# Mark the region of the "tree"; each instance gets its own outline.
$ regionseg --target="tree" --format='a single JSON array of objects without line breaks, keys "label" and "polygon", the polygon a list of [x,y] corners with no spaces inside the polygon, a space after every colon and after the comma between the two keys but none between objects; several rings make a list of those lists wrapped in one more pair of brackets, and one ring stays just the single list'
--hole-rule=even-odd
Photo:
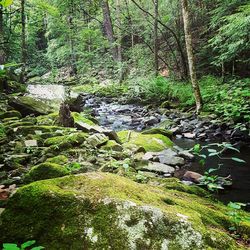
[{"label": "tree", "polygon": [[155,68],[155,73],[157,77],[158,73],[159,65],[158,56],[158,52],[159,48],[158,41],[158,23],[159,11],[158,7],[159,9],[159,4],[158,0],[154,0],[155,19],[154,22],[154,52]]},{"label": "tree", "polygon": [[25,5],[25,0],[21,0],[21,23],[22,27],[21,40],[21,59],[22,65],[20,78],[20,82],[23,83],[24,83],[25,79],[26,65],[27,59],[26,42],[26,22]]},{"label": "tree", "polygon": [[197,74],[195,65],[195,61],[192,44],[193,45],[192,39],[192,35],[190,27],[191,22],[190,21],[190,16],[189,11],[188,0],[181,0],[183,17],[184,28],[185,36],[186,48],[188,60],[189,71],[195,98],[196,104],[196,112],[198,113],[201,111],[202,107],[202,99],[198,82],[197,78]]},{"label": "tree", "polygon": [[117,47],[115,44],[115,39],[116,41],[114,34],[112,22],[111,18],[109,5],[108,0],[102,0],[101,6],[102,4],[103,18],[103,26],[105,35],[107,38],[110,44],[110,45],[112,52],[113,58],[116,62],[118,60],[118,56]]}]

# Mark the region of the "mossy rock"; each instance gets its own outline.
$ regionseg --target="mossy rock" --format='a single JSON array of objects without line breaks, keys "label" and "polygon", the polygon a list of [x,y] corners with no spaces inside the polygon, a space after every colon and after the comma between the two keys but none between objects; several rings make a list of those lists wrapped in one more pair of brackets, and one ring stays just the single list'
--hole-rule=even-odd
[{"label": "mossy rock", "polygon": [[123,151],[123,147],[114,140],[109,140],[106,144],[101,147],[101,149],[109,151],[116,151],[121,152]]},{"label": "mossy rock", "polygon": [[71,145],[71,146],[75,145],[79,145],[83,143],[86,139],[88,136],[89,135],[83,132],[78,132],[80,133],[73,133],[68,135],[52,137],[45,140],[44,143],[45,146],[57,145],[61,145],[67,143]]},{"label": "mossy rock", "polygon": [[73,112],[71,113],[74,120],[75,125],[76,124],[85,123],[91,126],[95,126],[96,125],[92,120],[88,119],[83,115],[79,113],[75,112]]},{"label": "mossy rock", "polygon": [[163,128],[150,128],[152,129],[148,129],[142,132],[142,134],[160,134],[165,136],[169,138],[172,138],[173,134],[174,133],[170,131]]},{"label": "mossy rock", "polygon": [[63,164],[63,165],[68,163],[69,159],[64,155],[60,155],[50,158],[47,159],[46,162],[55,163],[61,165],[59,164]]},{"label": "mossy rock", "polygon": [[69,174],[69,171],[64,166],[54,163],[46,162],[41,164],[40,164],[31,168],[29,172],[25,175],[24,180],[27,183],[35,181],[40,180],[50,179],[64,176]]},{"label": "mossy rock", "polygon": [[21,96],[19,97],[15,97],[9,100],[9,105],[20,112],[23,116],[31,115],[32,114],[37,116],[41,115],[45,115],[50,113],[54,110],[51,107],[44,102],[41,101],[28,96]]},{"label": "mossy rock", "polygon": [[15,117],[16,118],[20,118],[22,117],[21,113],[15,110],[10,110],[12,111],[8,111],[0,114],[0,119],[11,118]]},{"label": "mossy rock", "polygon": [[173,142],[167,137],[161,134],[143,134],[131,131],[121,131],[117,133],[119,137],[119,138],[125,147],[129,148],[133,148],[133,145],[136,145],[138,147],[142,147],[148,152],[159,152],[164,150],[165,149],[173,146]]},{"label": "mossy rock", "polygon": [[55,113],[51,113],[47,115],[42,115],[37,117],[37,124],[40,125],[59,125],[58,120],[59,122],[59,116],[58,112],[53,112]]},{"label": "mossy rock", "polygon": [[67,128],[56,126],[38,125],[26,125],[22,126],[22,125],[20,126],[16,126],[13,129],[16,135],[20,135],[25,136],[29,134],[35,134],[50,133],[61,132],[63,133],[72,131],[72,132],[76,130],[71,128]]},{"label": "mossy rock", "polygon": [[108,249],[164,249],[175,250],[226,249],[245,249],[239,246],[226,230],[231,223],[226,215],[228,208],[222,204],[190,194],[137,183],[116,175],[100,173],[89,173],[74,176],[70,176],[48,180],[35,182],[21,188],[10,198],[5,209],[1,215],[0,236],[1,242],[24,242],[30,239],[36,239],[39,245],[43,245],[47,249],[53,250]]}]

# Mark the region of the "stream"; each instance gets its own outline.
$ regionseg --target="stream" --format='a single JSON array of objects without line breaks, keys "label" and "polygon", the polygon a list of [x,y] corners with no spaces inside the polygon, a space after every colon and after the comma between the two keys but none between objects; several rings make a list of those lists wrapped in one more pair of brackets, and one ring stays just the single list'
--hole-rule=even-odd
[{"label": "stream", "polygon": [[[172,119],[173,115],[168,117],[159,113],[155,110],[151,110],[145,107],[135,104],[121,104],[116,100],[83,94],[82,96],[81,103],[84,109],[91,109],[94,116],[99,122],[101,126],[117,131],[124,130],[131,130],[140,131],[146,128],[152,127],[168,119]],[[220,160],[216,157],[209,157],[204,168],[199,166],[197,159],[188,166],[188,170],[197,172],[202,174],[209,168],[216,168],[219,164],[223,164],[219,170],[218,175],[226,177],[230,174],[233,181],[233,186],[228,189],[223,191],[218,194],[218,198],[225,203],[232,201],[242,202],[250,204],[250,148],[249,143],[244,143],[239,154],[231,151],[226,153],[226,157],[237,157],[244,160],[245,164],[240,163],[230,160]],[[61,85],[29,85],[27,95],[40,99],[47,102],[53,103],[54,106],[57,106],[70,95],[70,97],[76,97],[79,93],[73,93]],[[184,149],[190,149],[196,144],[206,145],[212,142],[221,142],[221,139],[215,137],[209,140],[200,140],[183,138],[182,133],[172,139],[176,145]]]}]

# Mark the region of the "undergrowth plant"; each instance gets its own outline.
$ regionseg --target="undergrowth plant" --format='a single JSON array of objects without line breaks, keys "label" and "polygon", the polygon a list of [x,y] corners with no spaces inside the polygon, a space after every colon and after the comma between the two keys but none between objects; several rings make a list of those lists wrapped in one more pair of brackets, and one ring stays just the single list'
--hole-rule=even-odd
[{"label": "undergrowth plant", "polygon": [[11,243],[4,243],[3,246],[3,250],[29,250],[27,249],[32,250],[38,250],[45,249],[44,247],[40,246],[31,247],[37,242],[35,240],[31,240],[31,241],[24,242],[24,243],[20,245],[20,248],[17,244]]},{"label": "undergrowth plant", "polygon": [[[221,160],[232,160],[238,163],[245,163],[245,161],[239,158],[235,157],[223,157],[223,153],[227,150],[232,150],[239,153],[240,151],[231,144],[226,142],[222,142],[224,143],[212,143],[208,145],[204,146],[199,145],[201,144],[196,144],[192,149],[193,154],[200,158],[199,163],[201,167],[204,167],[209,157],[216,157],[220,159]],[[205,170],[203,177],[198,181],[200,181],[199,185],[206,186],[208,190],[212,192],[217,191],[220,189],[224,189],[223,186],[226,186],[231,184],[231,179],[228,177],[221,177],[216,174],[216,172],[224,165],[222,164],[218,164],[218,167],[210,168],[206,171]]]}]

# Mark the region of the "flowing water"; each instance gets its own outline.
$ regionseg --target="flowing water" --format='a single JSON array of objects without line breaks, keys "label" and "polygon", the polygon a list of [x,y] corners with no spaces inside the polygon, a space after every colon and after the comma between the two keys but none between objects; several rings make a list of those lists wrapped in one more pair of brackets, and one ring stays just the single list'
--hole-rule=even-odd
[{"label": "flowing water", "polygon": [[[207,162],[204,168],[200,167],[197,160],[192,163],[188,169],[203,174],[207,168],[216,168],[219,164],[223,164],[217,173],[221,176],[226,176],[231,175],[233,182],[233,186],[229,189],[219,194],[218,198],[224,202],[233,201],[237,201],[246,203],[250,203],[250,147],[246,145],[241,148],[241,153],[229,152],[227,153],[226,157],[237,157],[246,161],[246,164],[238,163],[231,160],[220,160],[216,157],[210,157]],[[110,128],[117,131],[127,129],[135,130],[139,131],[145,128],[145,120],[151,120],[151,114],[145,108],[138,105],[123,105],[105,100],[97,99],[91,95],[89,98],[85,100],[85,107],[92,108],[96,117],[102,126]],[[28,95],[49,102],[53,101],[54,104],[59,105],[68,96],[75,96],[74,92],[69,94],[68,89],[61,85],[28,85]],[[190,149],[196,144],[206,145],[208,143],[187,139],[180,138],[173,140],[177,145],[185,149]],[[164,120],[164,116],[155,114],[159,122]],[[152,112],[155,116],[154,111]]]}]

